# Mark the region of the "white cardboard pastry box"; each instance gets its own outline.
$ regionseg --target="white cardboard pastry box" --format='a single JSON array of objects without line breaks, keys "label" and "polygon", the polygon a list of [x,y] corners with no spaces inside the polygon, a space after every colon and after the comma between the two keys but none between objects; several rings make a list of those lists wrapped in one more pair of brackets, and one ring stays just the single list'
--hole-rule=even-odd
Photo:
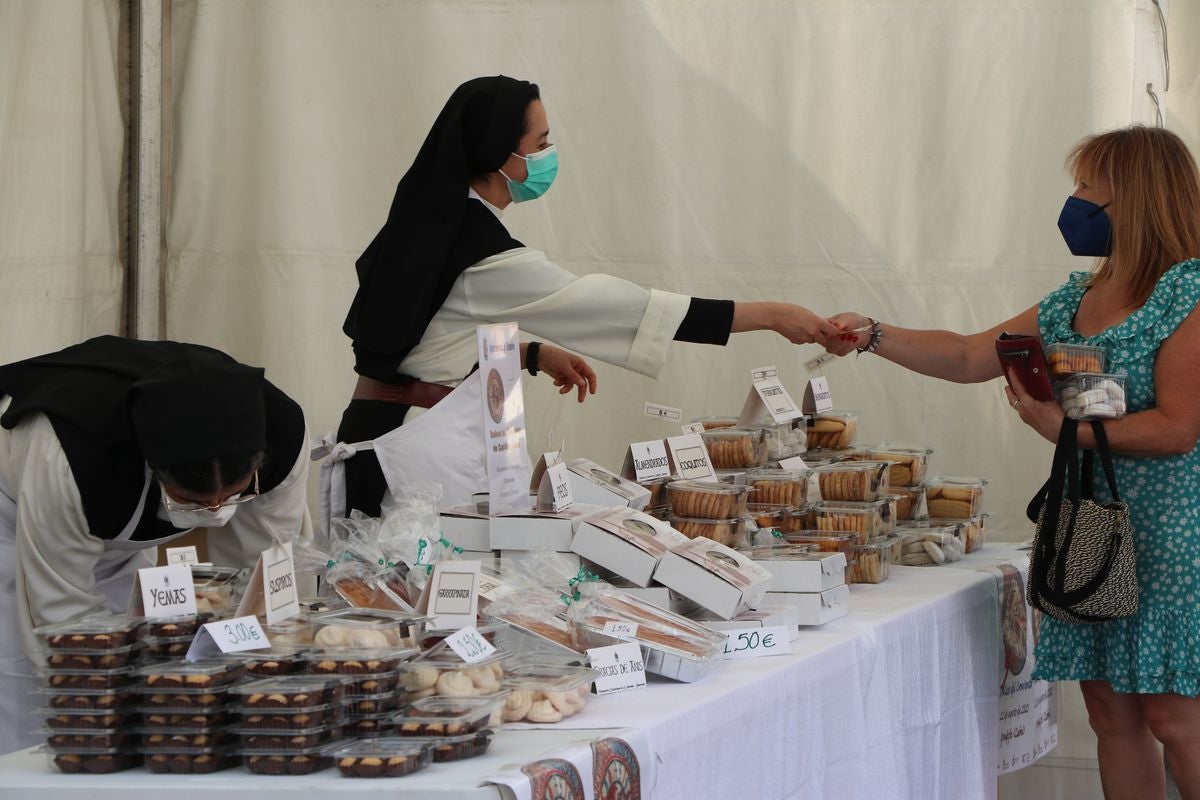
[{"label": "white cardboard pastry box", "polygon": [[612,508],[592,515],[581,521],[571,545],[573,552],[640,587],[649,586],[659,561],[672,548],[686,543],[688,539],[665,522],[630,508]]},{"label": "white cardboard pastry box", "polygon": [[700,610],[696,603],[663,586],[656,586],[642,587],[630,586],[628,587],[621,587],[624,592],[649,604],[661,609],[684,616]]},{"label": "white cardboard pastry box", "polygon": [[799,612],[796,607],[785,603],[761,605],[758,609],[742,613],[730,620],[724,620],[717,617],[710,612],[704,610],[691,614],[692,618],[709,628],[717,631],[736,630],[744,628],[783,626],[788,629],[790,641],[797,641],[800,633]]},{"label": "white cardboard pastry box", "polygon": [[538,512],[533,510],[492,516],[490,523],[490,548],[502,550],[525,550],[546,549],[568,553],[576,530],[583,519],[589,515],[601,511],[601,507],[585,503],[577,502],[568,508],[558,512]]},{"label": "white cardboard pastry box", "polygon": [[759,605],[771,585],[771,574],[743,555],[730,548],[700,536],[674,548],[662,558],[654,574],[655,580],[688,598],[723,619],[730,619]]},{"label": "white cardboard pastry box", "polygon": [[476,551],[490,551],[490,520],[487,509],[487,503],[485,499],[482,504],[475,502],[443,509],[439,513],[439,523],[443,534],[451,541],[465,550]]},{"label": "white cardboard pastry box", "polygon": [[645,509],[650,499],[650,491],[636,483],[622,477],[587,459],[578,458],[568,462],[571,490],[575,501],[609,507],[617,505],[629,507],[639,511]]},{"label": "white cardboard pastry box", "polygon": [[757,548],[747,553],[753,561],[772,575],[772,592],[784,592],[819,593],[845,584],[846,556],[841,552],[795,553],[786,547]]},{"label": "white cardboard pastry box", "polygon": [[818,593],[768,592],[765,600],[769,604],[789,604],[797,609],[799,616],[798,624],[802,626],[818,626],[846,616],[849,612],[850,587],[846,584]]}]

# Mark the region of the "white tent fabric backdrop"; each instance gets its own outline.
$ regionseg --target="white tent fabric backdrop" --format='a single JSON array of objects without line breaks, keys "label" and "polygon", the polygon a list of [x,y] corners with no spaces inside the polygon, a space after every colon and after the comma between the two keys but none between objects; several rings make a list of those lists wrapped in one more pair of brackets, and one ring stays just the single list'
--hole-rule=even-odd
[{"label": "white tent fabric backdrop", "polygon": [[[1061,167],[1067,149],[1090,132],[1154,118],[1144,84],[1162,85],[1156,23],[1148,0],[746,0],[613,0],[177,0],[168,3],[165,305],[166,336],[210,344],[268,369],[269,377],[303,403],[313,432],[335,428],[354,381],[349,343],[339,329],[355,287],[353,262],[384,220],[395,186],[451,89],[465,78],[499,72],[539,82],[560,151],[561,175],[545,200],[511,207],[504,218],[514,235],[576,273],[606,272],[655,287],[709,297],[791,300],[826,314],[852,308],[900,325],[979,331],[1028,307],[1087,261],[1069,256],[1054,223],[1071,183]],[[7,0],[0,13],[0,359],[14,359],[122,328],[125,138],[120,0]],[[922,442],[936,448],[936,471],[989,477],[988,508],[1007,535],[1026,537],[1019,511],[1049,465],[1050,447],[1021,425],[1005,404],[1000,384],[961,386],[911,375],[873,356],[826,366],[837,406],[862,412],[862,439]],[[567,452],[616,466],[624,443],[676,432],[641,414],[644,400],[680,406],[687,417],[738,411],[751,367],[775,363],[796,395],[807,377],[803,362],[819,353],[762,333],[740,336],[726,349],[677,344],[657,381],[598,364],[601,392],[582,406],[555,396],[544,378],[526,382],[532,450],[565,438]],[[1166,119],[1200,155],[1200,63],[1184,46],[1200,34],[1200,4],[1177,2],[1170,8],[1174,72]],[[1058,755],[1090,759],[1092,744],[1076,708],[1068,710]]]}]

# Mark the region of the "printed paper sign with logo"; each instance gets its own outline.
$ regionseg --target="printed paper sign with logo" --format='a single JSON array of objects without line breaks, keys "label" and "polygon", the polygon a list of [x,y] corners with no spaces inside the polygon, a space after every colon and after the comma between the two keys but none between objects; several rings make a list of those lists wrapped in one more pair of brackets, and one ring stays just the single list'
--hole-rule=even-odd
[{"label": "printed paper sign with logo", "polygon": [[587,652],[591,666],[596,673],[595,685],[598,696],[640,688],[646,685],[645,667],[640,645],[636,643],[631,643],[588,649]]},{"label": "printed paper sign with logo", "polygon": [[715,482],[716,476],[705,445],[699,435],[691,434],[667,438],[667,446],[673,465],[673,474],[683,479],[694,479]]},{"label": "printed paper sign with logo", "polygon": [[530,508],[528,489],[530,482],[530,465],[526,450],[526,435],[518,331],[516,323],[503,323],[477,327],[478,364],[481,375],[481,400],[487,462],[490,507],[493,514],[526,510]]},{"label": "printed paper sign with logo", "polygon": [[143,569],[138,570],[144,616],[148,618],[158,618],[196,614],[196,600],[190,565],[183,564]]}]

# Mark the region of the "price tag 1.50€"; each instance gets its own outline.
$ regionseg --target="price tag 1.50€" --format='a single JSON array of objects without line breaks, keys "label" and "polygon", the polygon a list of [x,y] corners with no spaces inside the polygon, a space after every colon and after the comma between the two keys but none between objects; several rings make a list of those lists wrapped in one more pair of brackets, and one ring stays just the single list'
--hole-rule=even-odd
[{"label": "price tag 1.50\u20ac", "polygon": [[495,652],[496,648],[483,637],[474,626],[466,626],[446,637],[446,643],[466,664],[474,664],[486,659]]},{"label": "price tag 1.50\u20ac", "polygon": [[791,646],[788,628],[784,626],[771,626],[767,627],[751,627],[740,629],[726,630],[727,639],[722,651],[716,656],[721,659],[734,659],[787,654],[791,652]]}]

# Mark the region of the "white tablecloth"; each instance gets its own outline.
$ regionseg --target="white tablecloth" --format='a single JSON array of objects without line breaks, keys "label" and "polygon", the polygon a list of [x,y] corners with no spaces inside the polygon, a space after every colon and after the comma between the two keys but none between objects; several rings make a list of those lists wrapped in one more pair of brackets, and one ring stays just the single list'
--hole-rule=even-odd
[{"label": "white tablecloth", "polygon": [[489,755],[455,764],[441,764],[397,781],[347,780],[331,770],[306,777],[272,778],[251,775],[239,768],[207,776],[159,776],[138,770],[106,776],[63,776],[51,769],[44,756],[26,750],[0,758],[0,797],[74,800],[85,787],[89,800],[187,800],[221,794],[222,800],[260,800],[312,789],[343,792],[384,791],[403,797],[498,797],[500,789],[481,785],[488,775],[563,751],[577,749],[600,735],[621,735],[612,729],[642,729],[656,760],[655,785],[646,795],[656,798],[898,798],[962,800],[995,797],[1000,667],[999,603],[993,574],[974,570],[1015,556],[1012,547],[991,544],[952,568],[893,568],[890,579],[879,586],[852,586],[850,617],[802,633],[790,655],[722,663],[700,682],[687,684],[653,680],[645,689],[597,699],[572,723],[586,730],[508,730],[499,734]]}]

